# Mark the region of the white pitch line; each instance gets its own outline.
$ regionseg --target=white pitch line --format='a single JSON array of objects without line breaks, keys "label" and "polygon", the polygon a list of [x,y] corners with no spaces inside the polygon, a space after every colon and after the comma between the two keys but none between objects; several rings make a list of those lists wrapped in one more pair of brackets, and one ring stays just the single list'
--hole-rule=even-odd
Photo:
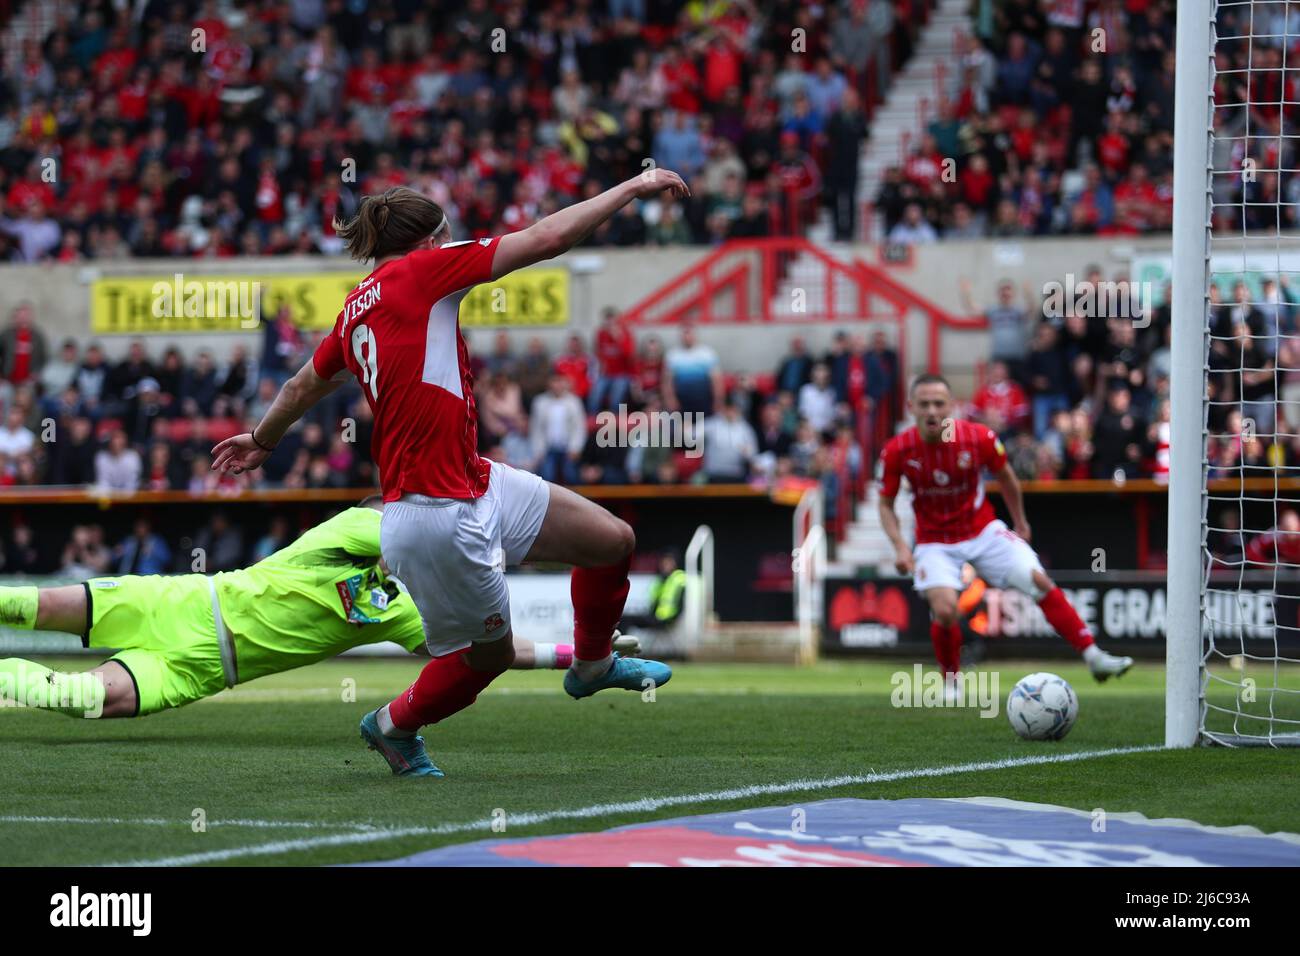
[{"label": "white pitch line", "polygon": [[[752,797],[824,790],[853,785],[873,784],[1048,764],[1067,763],[1102,757],[1152,752],[1165,749],[1162,745],[1145,745],[1065,754],[1019,757],[944,766],[791,781],[783,783],[753,785],[731,789],[600,804],[580,808],[506,815],[509,826],[522,827],[558,820],[580,820],[620,814],[650,812],[667,807],[743,799]],[[493,819],[485,819],[431,826],[384,828],[299,839],[288,840],[146,860],[127,861],[109,866],[189,866],[248,857],[284,854],[322,847],[370,843],[414,836],[440,836],[478,831],[491,831]]]},{"label": "white pitch line", "polygon": [[[238,688],[219,693],[202,701],[204,705],[262,704],[268,701],[285,702],[327,700],[334,697],[339,703],[353,704],[353,701],[342,701],[339,688],[278,689],[274,688]],[[540,687],[522,688],[504,687],[489,689],[483,696],[487,698],[498,696],[532,697],[554,697],[563,699],[563,692],[557,687]],[[684,688],[673,696],[757,696],[764,693],[761,689],[739,688],[709,689],[705,688]],[[378,688],[358,688],[355,692],[358,699],[390,698],[393,690]],[[847,690],[820,691],[814,690],[804,692],[795,690],[791,695],[848,696],[851,692]]]},{"label": "white pitch line", "polygon": [[[57,816],[0,815],[0,824],[44,824],[183,827],[188,829],[193,821],[189,818],[126,818]],[[360,830],[372,825],[363,823],[327,823],[312,821],[281,821],[250,819],[233,819],[229,820],[210,820],[206,822],[206,827],[223,827],[277,829],[335,829]]]},{"label": "white pitch line", "polygon": [[[766,692],[756,688],[684,688],[676,692],[673,696],[756,696]],[[495,695],[524,696],[558,696],[559,692],[555,687],[502,687],[500,688],[491,688],[482,696],[489,697]],[[837,690],[803,692],[805,691],[793,690],[788,692],[788,696],[797,696],[813,694],[823,694],[827,696],[848,696],[850,690]]]},{"label": "white pitch line", "polygon": [[[294,688],[242,687],[228,689],[203,700],[207,703],[236,703],[272,701],[289,701],[317,699],[334,697],[346,703],[343,699],[342,688],[331,687],[321,688]],[[384,693],[380,689],[369,692],[375,694]]]}]

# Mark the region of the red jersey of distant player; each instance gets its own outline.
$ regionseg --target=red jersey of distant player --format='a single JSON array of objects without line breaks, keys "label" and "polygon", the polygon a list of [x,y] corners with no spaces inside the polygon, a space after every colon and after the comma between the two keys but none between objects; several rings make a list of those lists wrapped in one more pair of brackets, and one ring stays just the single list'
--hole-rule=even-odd
[{"label": "red jersey of distant player", "polygon": [[1005,449],[995,433],[985,426],[954,418],[948,439],[930,443],[923,440],[916,426],[895,435],[881,451],[882,471],[879,494],[890,499],[897,495],[901,479],[906,478],[914,492],[913,509],[916,521],[916,543],[955,543],[976,537],[996,516],[984,493],[983,470],[999,471],[1006,462]]},{"label": "red jersey of distant player", "polygon": [[480,498],[489,486],[490,463],[477,454],[477,417],[468,349],[459,329],[459,303],[473,286],[490,280],[497,238],[443,244],[431,250],[419,250],[379,266],[348,295],[334,327],[317,348],[313,361],[317,374],[328,379],[347,367],[356,377],[374,414],[372,454],[379,469],[384,501],[393,501],[408,493],[459,499]]}]

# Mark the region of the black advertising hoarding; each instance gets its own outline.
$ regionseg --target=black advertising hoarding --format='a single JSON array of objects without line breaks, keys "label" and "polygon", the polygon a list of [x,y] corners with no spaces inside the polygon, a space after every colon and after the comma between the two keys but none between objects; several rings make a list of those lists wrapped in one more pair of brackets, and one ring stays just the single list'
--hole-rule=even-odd
[{"label": "black advertising hoarding", "polygon": [[[831,653],[894,652],[910,654],[930,651],[928,605],[912,588],[910,579],[890,578],[858,580],[826,579],[823,650]],[[1266,656],[1300,656],[1300,578],[1293,570],[1275,583],[1272,571],[1256,571],[1213,578],[1206,595],[1207,617],[1215,622],[1216,646],[1225,653],[1256,652]],[[1118,652],[1148,656],[1163,656],[1167,581],[1161,572],[1088,572],[1057,572],[1053,576],[1103,646]],[[995,656],[1071,653],[1069,646],[1055,634],[1032,599],[1018,591],[989,588],[976,578],[958,599],[966,638],[983,638],[985,652]]]}]

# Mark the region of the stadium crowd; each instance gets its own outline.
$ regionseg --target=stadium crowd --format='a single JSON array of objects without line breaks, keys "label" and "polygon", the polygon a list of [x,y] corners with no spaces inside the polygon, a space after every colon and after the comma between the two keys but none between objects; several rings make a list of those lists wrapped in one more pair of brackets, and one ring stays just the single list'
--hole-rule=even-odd
[{"label": "stadium crowd", "polygon": [[[856,483],[862,472],[862,415],[881,408],[891,424],[900,414],[898,356],[883,330],[836,334],[828,354],[813,355],[799,336],[790,342],[786,355],[765,374],[736,374],[689,326],[635,333],[607,308],[593,337],[574,334],[552,355],[539,337],[470,330],[482,453],[563,483],[742,481],[817,476],[833,462]],[[339,391],[256,476],[215,476],[207,470],[209,447],[258,419],[282,383],[307,357],[317,338],[295,327],[286,311],[263,324],[260,355],[240,346],[225,363],[202,350],[187,361],[178,348],[134,340],[122,361],[109,362],[96,341],[48,344],[32,304],[22,303],[0,331],[0,485],[90,485],[110,490],[179,489],[200,493],[260,484],[292,488],[369,486],[375,482],[369,455],[370,415],[353,384]],[[981,310],[962,281],[966,312],[982,312],[990,332],[988,362],[962,411],[1002,435],[1017,471],[1025,479],[1166,477],[1170,322],[1167,290],[1133,289],[1124,275],[1108,281],[1091,265],[1077,287],[1113,288],[1113,302],[1139,306],[1133,316],[1107,318],[1044,300],[1042,294],[1003,279],[993,302]],[[1300,298],[1285,277],[1252,293],[1244,283],[1212,294],[1210,477],[1300,463]],[[701,454],[601,439],[602,412],[674,413]]]},{"label": "stadium crowd", "polygon": [[691,200],[633,204],[588,240],[603,245],[702,243],[800,231],[822,204],[837,212],[841,237],[853,236],[858,151],[867,130],[861,94],[881,90],[925,17],[925,0],[877,0],[819,5],[745,0],[578,0],[549,4],[473,0],[450,6],[399,0],[153,3],[88,2],[62,5],[46,36],[7,51],[0,75],[0,258],[22,261],[338,253],[333,218],[351,213],[362,195],[409,184],[440,201],[461,236],[476,237],[521,229],[557,208],[645,170],[648,160],[678,170],[696,185]]},{"label": "stadium crowd", "polygon": [[[821,484],[827,492],[828,517],[863,476],[865,453],[858,439],[862,415],[879,406],[893,416],[899,379],[898,355],[883,335],[837,335],[827,355],[815,355],[797,338],[777,369],[758,375],[728,373],[715,350],[699,342],[691,325],[674,330],[671,342],[651,332],[637,339],[609,308],[591,342],[576,334],[554,355],[537,336],[524,341],[505,332],[471,345],[481,453],[562,483],[706,483]],[[19,305],[0,334],[0,487],[73,486],[105,492],[176,491],[207,499],[251,488],[309,489],[374,487],[377,479],[370,453],[371,415],[358,387],[350,381],[285,437],[280,450],[256,473],[220,475],[210,469],[212,444],[252,426],[273,399],[281,383],[308,358],[317,338],[300,332],[284,314],[264,324],[260,355],[240,346],[222,363],[201,349],[188,361],[174,345],[159,352],[143,339],[134,340],[122,360],[110,362],[97,341],[48,344],[32,304]],[[111,551],[115,568],[125,546],[131,569],[185,558],[143,522],[131,539],[109,550],[97,525],[76,531],[61,562],[67,568],[101,567]],[[649,422],[671,420],[681,428],[672,446],[656,438],[660,425],[638,437],[609,439],[601,426],[617,422],[621,415],[648,413]],[[21,555],[46,563],[50,552],[33,548],[30,529],[18,516],[3,547],[11,571],[24,569]],[[205,533],[215,541],[241,534],[219,513]],[[240,542],[221,553],[248,556],[253,542]]]},{"label": "stadium crowd", "polygon": [[[827,353],[817,354],[798,336],[768,372],[735,374],[690,326],[634,333],[608,308],[593,337],[572,334],[554,354],[540,338],[470,330],[481,453],[562,483],[820,483],[826,492],[829,520],[870,472],[873,446],[862,416],[883,415],[887,429],[899,417],[900,358],[883,330],[836,334]],[[256,474],[218,476],[210,470],[210,447],[258,420],[283,381],[306,359],[317,338],[294,327],[286,312],[264,323],[260,351],[239,347],[224,362],[201,350],[187,360],[175,345],[160,350],[136,339],[120,361],[110,362],[96,341],[47,343],[33,305],[21,304],[0,331],[0,487],[67,485],[113,491],[172,490],[203,497],[258,487],[298,489],[372,487],[369,407],[351,382],[284,439],[284,447]],[[1004,280],[984,314],[990,330],[990,354],[972,394],[958,394],[960,414],[988,424],[1004,439],[1013,468],[1024,480],[1168,478],[1169,290],[1159,305],[1133,317],[1102,319],[1069,307],[1056,315],[1040,295]],[[1300,298],[1288,284],[1265,283],[1256,294],[1239,284],[1225,296],[1215,287],[1210,356],[1210,477],[1265,476],[1300,463]],[[674,448],[647,436],[609,440],[603,426],[619,421],[620,410],[676,420],[682,430]],[[1114,279],[1116,302],[1131,302],[1127,278]],[[1100,267],[1088,268],[1082,282],[1105,286]],[[80,547],[95,549],[93,528],[79,535]],[[235,534],[220,517],[214,535]]]},{"label": "stadium crowd", "polygon": [[[1065,234],[1123,235],[1167,231],[1171,222],[1175,6],[1174,0],[1066,0],[1007,0],[992,5],[995,20],[986,39],[962,35],[931,121],[916,135],[902,163],[889,169],[874,201],[890,240],[911,245],[943,238],[1008,237]],[[1235,92],[1225,80],[1219,102]],[[1256,41],[1263,47],[1278,48],[1278,40]]]},{"label": "stadium crowd", "polygon": [[[858,159],[869,115],[909,53],[930,8],[926,0],[845,0],[824,4],[738,0],[575,0],[548,5],[477,0],[445,10],[408,0],[360,0],[354,3],[153,3],[130,8],[104,1],[66,5],[42,39],[9,46],[0,67],[0,258],[23,261],[337,253],[333,217],[352,212],[360,196],[401,182],[430,193],[446,207],[460,234],[474,237],[514,230],[643,169],[648,161],[677,169],[698,186],[691,200],[634,204],[588,239],[594,245],[694,244],[802,232],[825,209],[838,240],[858,238]],[[1168,230],[1171,217],[1174,1],[1164,0],[1004,0],[958,38],[957,55],[940,66],[941,96],[873,198],[884,233],[894,242],[1063,234],[1140,234]],[[1258,5],[1258,22],[1236,23],[1244,14],[1226,6],[1219,26],[1256,39],[1220,44],[1216,94],[1225,144],[1217,167],[1241,169],[1246,128],[1260,176],[1218,178],[1216,222],[1221,227],[1268,228],[1277,199],[1286,225],[1296,225],[1300,180],[1281,122],[1298,83],[1285,34],[1300,36],[1300,14],[1276,3]],[[1258,76],[1250,91],[1234,80],[1248,64]]]},{"label": "stadium crowd", "polygon": [[[996,301],[983,312],[992,335],[986,374],[967,404],[968,416],[986,423],[1002,436],[1015,471],[1025,479],[1149,477],[1161,482],[1169,479],[1170,289],[1132,288],[1126,275],[1106,281],[1099,266],[1089,266],[1077,288],[1113,289],[1111,299],[1127,313],[1129,304],[1141,304],[1129,314],[1104,317],[1094,309],[1056,308],[1057,303],[1005,279],[999,284]],[[1276,469],[1300,466],[1300,296],[1283,273],[1280,282],[1265,278],[1254,292],[1241,280],[1227,290],[1212,284],[1208,388],[1209,478],[1269,477]],[[964,287],[969,312],[976,311]]]},{"label": "stadium crowd", "polygon": [[[693,326],[682,326],[670,344],[654,333],[636,337],[609,308],[591,342],[574,333],[554,356],[537,336],[526,341],[503,331],[472,348],[481,453],[563,483],[672,483],[685,480],[720,482],[819,477],[840,462],[851,462],[854,480],[861,474],[862,454],[855,437],[862,402],[888,402],[898,386],[898,358],[881,333],[868,340],[840,332],[825,359],[815,359],[797,339],[790,356],[767,375],[737,375],[726,372],[716,351],[698,341]],[[307,359],[317,339],[298,330],[285,313],[264,324],[260,356],[239,345],[224,363],[201,349],[188,362],[174,345],[157,353],[144,338],[133,340],[121,361],[109,362],[100,343],[68,339],[54,348],[47,342],[31,303],[19,304],[0,338],[0,487],[43,485],[87,486],[106,491],[180,490],[202,495],[255,487],[308,488],[373,486],[376,477],[370,456],[371,412],[352,382],[285,439],[286,446],[256,474],[218,476],[209,470],[211,445],[257,422],[285,379]],[[612,441],[602,438],[601,423],[616,421],[620,408],[627,412],[670,413],[685,431],[674,449],[653,440]]]}]

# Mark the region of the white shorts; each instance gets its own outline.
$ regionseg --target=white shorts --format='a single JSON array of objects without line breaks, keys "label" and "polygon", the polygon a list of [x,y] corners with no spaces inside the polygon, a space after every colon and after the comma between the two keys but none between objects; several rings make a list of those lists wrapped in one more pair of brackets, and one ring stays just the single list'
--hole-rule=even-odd
[{"label": "white shorts", "polygon": [[404,585],[422,615],[427,649],[435,657],[504,636],[510,627],[510,605],[504,570],[523,561],[541,528],[549,503],[549,487],[539,476],[492,461],[487,492],[478,499],[451,499],[409,494],[385,505],[380,530],[382,556],[395,577]]},{"label": "white shorts", "polygon": [[1032,582],[1032,571],[1043,569],[1037,555],[1028,543],[1008,529],[1003,521],[994,519],[973,538],[954,543],[922,543],[914,548],[914,589],[921,592],[941,587],[962,591],[961,571],[963,564],[968,562],[973,565],[977,574],[990,586],[1001,589],[1010,586],[1026,592],[1025,582]]}]

